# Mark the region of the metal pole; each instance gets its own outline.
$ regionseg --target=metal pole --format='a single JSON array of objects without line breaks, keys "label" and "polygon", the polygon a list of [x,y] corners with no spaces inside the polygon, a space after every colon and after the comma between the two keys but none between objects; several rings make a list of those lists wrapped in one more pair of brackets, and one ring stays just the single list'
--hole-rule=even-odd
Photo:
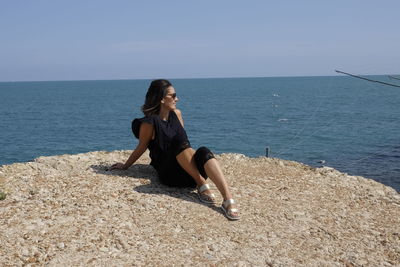
[{"label": "metal pole", "polygon": [[266,157],[269,157],[270,153],[270,149],[267,145],[266,150]]}]

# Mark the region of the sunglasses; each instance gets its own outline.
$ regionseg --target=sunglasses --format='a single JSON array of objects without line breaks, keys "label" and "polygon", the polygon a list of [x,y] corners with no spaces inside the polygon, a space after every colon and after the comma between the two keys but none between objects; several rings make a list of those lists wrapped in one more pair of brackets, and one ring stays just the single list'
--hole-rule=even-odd
[{"label": "sunglasses", "polygon": [[171,94],[166,95],[168,96],[172,96],[170,97],[174,99],[177,97],[177,94],[175,93]]}]

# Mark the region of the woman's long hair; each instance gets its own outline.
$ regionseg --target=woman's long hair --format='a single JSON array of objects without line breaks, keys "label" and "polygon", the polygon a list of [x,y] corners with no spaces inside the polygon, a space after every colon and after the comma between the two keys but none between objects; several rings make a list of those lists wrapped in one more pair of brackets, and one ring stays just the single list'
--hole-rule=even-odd
[{"label": "woman's long hair", "polygon": [[158,79],[152,81],[148,90],[146,94],[145,102],[141,109],[145,116],[155,115],[154,114],[158,115],[160,111],[161,100],[166,96],[167,92],[167,88],[172,85],[168,80],[162,79]]}]

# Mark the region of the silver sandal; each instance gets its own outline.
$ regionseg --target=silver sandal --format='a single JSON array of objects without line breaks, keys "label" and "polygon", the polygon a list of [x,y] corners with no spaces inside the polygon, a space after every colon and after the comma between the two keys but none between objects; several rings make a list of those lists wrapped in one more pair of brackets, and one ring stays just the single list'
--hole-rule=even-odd
[{"label": "silver sandal", "polygon": [[237,215],[235,216],[231,214],[233,213],[237,213],[238,211],[238,209],[236,208],[229,208],[227,207],[231,205],[236,203],[235,202],[233,199],[228,199],[224,201],[223,202],[221,206],[222,211],[223,210],[226,217],[231,220],[238,220],[241,218]]},{"label": "silver sandal", "polygon": [[203,184],[203,185],[197,188],[197,192],[200,200],[201,202],[211,204],[215,204],[215,195],[213,194],[205,194],[204,191],[209,190],[210,190],[210,186],[207,184]]}]

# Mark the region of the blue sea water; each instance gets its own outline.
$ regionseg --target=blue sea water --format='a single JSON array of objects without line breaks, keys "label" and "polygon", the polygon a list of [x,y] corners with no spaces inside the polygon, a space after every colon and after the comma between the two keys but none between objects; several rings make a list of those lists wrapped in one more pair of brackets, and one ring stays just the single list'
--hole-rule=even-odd
[{"label": "blue sea water", "polygon": [[[325,77],[234,78],[194,79],[171,79],[180,100],[178,106],[183,112],[186,128],[193,147],[206,145],[218,153],[231,152],[244,154],[251,157],[265,156],[267,146],[270,150],[270,156],[302,162],[314,166],[326,165],[353,175],[360,175],[377,180],[400,191],[400,108],[400,89],[345,76]],[[113,80],[107,81],[14,82],[0,82],[0,164],[30,161],[37,157],[45,155],[71,154],[101,150],[133,149],[137,143],[131,132],[131,119],[142,116],[140,109],[150,80]],[[368,78],[394,83],[385,76],[371,76]]]}]

